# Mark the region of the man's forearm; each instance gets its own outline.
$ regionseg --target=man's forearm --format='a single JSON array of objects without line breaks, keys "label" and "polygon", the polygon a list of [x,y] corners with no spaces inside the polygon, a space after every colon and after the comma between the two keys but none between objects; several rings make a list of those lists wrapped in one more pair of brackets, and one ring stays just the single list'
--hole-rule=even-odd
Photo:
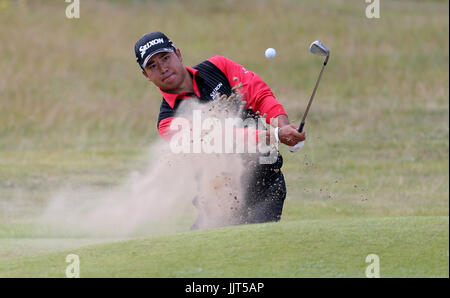
[{"label": "man's forearm", "polygon": [[272,122],[274,127],[282,127],[290,124],[289,119],[288,121],[288,116],[284,114],[281,114],[274,118],[273,118]]}]

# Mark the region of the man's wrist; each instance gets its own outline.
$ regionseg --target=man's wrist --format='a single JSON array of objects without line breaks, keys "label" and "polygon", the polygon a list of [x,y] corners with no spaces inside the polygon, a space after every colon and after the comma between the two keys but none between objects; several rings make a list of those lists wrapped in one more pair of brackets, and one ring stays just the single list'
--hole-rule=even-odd
[{"label": "man's wrist", "polygon": [[280,127],[276,127],[274,131],[274,134],[277,145],[278,144],[280,143],[279,134],[278,136],[279,128]]}]

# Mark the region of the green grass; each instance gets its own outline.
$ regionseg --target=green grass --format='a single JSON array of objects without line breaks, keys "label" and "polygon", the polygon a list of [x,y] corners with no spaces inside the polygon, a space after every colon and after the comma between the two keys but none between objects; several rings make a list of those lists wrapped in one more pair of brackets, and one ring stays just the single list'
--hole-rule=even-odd
[{"label": "green grass", "polygon": [[[302,115],[323,61],[307,52],[312,40],[321,39],[331,50],[331,57],[306,123],[307,143],[300,153],[292,154],[282,147],[288,194],[281,224],[265,225],[264,238],[275,239],[280,229],[311,239],[311,245],[321,242],[320,228],[334,224],[333,245],[348,245],[339,232],[352,233],[352,224],[361,222],[362,228],[373,222],[374,237],[369,240],[362,230],[355,230],[354,246],[342,247],[349,266],[339,263],[339,258],[326,255],[333,246],[314,250],[310,258],[299,251],[299,263],[307,265],[290,268],[281,265],[294,259],[294,249],[277,253],[286,259],[278,265],[261,263],[262,258],[270,259],[270,251],[264,250],[253,259],[246,247],[232,240],[249,229],[261,236],[262,226],[237,227],[193,233],[189,232],[116,244],[123,248],[123,255],[118,252],[115,258],[118,264],[135,265],[136,271],[118,272],[120,276],[158,275],[187,276],[233,276],[234,265],[229,263],[226,271],[214,270],[214,258],[211,254],[200,273],[192,263],[170,263],[171,258],[189,257],[182,251],[193,251],[188,238],[192,236],[199,245],[203,238],[217,245],[235,243],[236,252],[245,256],[241,261],[256,260],[247,269],[256,268],[253,276],[280,276],[361,276],[364,271],[364,257],[371,251],[369,246],[358,248],[362,238],[381,250],[382,276],[448,276],[448,271],[419,257],[438,255],[446,236],[448,248],[449,174],[449,36],[448,1],[384,1],[381,5],[381,18],[369,20],[363,15],[367,4],[363,1],[310,0],[306,1],[231,0],[227,1],[192,0],[154,1],[82,1],[80,20],[65,19],[65,1],[4,1],[0,2],[0,192],[0,253],[2,276],[63,275],[64,258],[48,259],[33,254],[106,241],[110,238],[88,238],[81,232],[68,233],[67,240],[60,238],[63,232],[41,224],[36,220],[52,196],[61,189],[88,189],[101,194],[122,185],[133,171],[143,172],[155,161],[149,157],[148,150],[157,139],[156,123],[161,97],[157,90],[144,79],[136,65],[133,50],[134,43],[145,33],[155,30],[164,31],[181,50],[186,65],[193,65],[213,55],[224,55],[258,73],[270,86],[288,113],[291,122],[297,123]],[[157,260],[170,271],[151,269],[137,259],[120,258],[140,243],[175,243],[173,255]],[[427,245],[407,248],[400,242],[396,242],[392,251],[382,250],[386,238],[380,230],[405,238],[413,229],[431,227],[440,238],[434,242],[432,235],[424,230],[410,239]],[[50,271],[23,262],[34,259],[53,264]],[[263,51],[268,47],[275,47],[278,53],[274,59],[265,59]],[[191,223],[188,215],[174,231],[186,231]],[[237,266],[236,275],[248,276],[245,266]],[[91,276],[106,276],[109,272],[92,272]],[[395,257],[404,265],[394,269]],[[85,267],[96,264],[94,259],[88,259]],[[230,257],[231,247],[220,252]],[[263,240],[252,239],[256,244],[265,245]],[[311,222],[318,230],[307,230]],[[13,263],[16,269],[2,267]],[[101,254],[100,246],[91,249]],[[305,245],[292,238],[290,242]],[[442,261],[448,265],[448,254]],[[136,236],[150,236],[147,232]]]},{"label": "green grass", "polygon": [[80,277],[365,277],[367,255],[376,254],[380,258],[380,277],[449,277],[448,243],[449,239],[448,217],[381,217],[371,218],[309,220],[242,226],[192,232],[187,232],[149,238],[95,245],[30,256],[0,259],[0,277],[64,277],[66,255],[73,253],[80,257]]}]

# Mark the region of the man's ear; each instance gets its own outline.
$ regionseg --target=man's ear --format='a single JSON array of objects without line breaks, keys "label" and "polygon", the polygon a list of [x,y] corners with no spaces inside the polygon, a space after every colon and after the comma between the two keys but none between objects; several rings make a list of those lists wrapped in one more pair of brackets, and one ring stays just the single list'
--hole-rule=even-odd
[{"label": "man's ear", "polygon": [[181,52],[179,48],[177,48],[175,52],[175,53],[178,57],[180,61],[181,63],[183,59],[182,58]]},{"label": "man's ear", "polygon": [[151,81],[146,72],[144,71],[146,70],[142,70],[142,74],[145,76],[148,81]]}]

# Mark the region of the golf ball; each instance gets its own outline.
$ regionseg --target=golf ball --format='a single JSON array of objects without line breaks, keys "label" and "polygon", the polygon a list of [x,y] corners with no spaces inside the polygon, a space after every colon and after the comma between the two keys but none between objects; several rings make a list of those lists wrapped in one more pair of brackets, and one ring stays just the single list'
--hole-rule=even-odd
[{"label": "golf ball", "polygon": [[273,48],[267,48],[265,52],[266,59],[267,58],[272,58],[276,56],[276,50]]}]

